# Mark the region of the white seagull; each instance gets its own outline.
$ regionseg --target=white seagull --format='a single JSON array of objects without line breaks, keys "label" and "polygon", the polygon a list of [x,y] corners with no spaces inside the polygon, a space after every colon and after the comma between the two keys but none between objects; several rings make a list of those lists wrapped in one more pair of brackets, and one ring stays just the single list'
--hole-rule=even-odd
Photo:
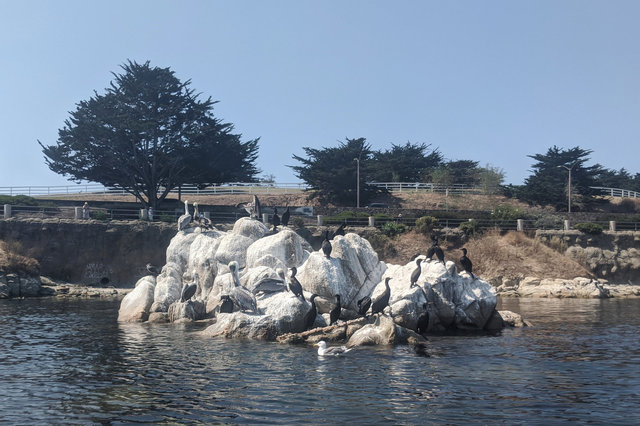
[{"label": "white seagull", "polygon": [[342,346],[328,347],[327,346],[325,341],[322,340],[313,345],[318,347],[318,356],[337,356],[342,354],[348,352],[354,348],[347,348],[346,346]]}]

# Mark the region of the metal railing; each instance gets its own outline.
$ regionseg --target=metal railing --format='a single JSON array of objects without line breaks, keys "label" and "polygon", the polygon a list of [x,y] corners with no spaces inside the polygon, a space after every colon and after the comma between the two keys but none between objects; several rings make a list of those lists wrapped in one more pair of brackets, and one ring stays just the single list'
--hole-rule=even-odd
[{"label": "metal railing", "polygon": [[622,189],[617,188],[597,187],[591,187],[592,189],[596,189],[601,191],[602,195],[618,198],[640,198],[640,192]]}]

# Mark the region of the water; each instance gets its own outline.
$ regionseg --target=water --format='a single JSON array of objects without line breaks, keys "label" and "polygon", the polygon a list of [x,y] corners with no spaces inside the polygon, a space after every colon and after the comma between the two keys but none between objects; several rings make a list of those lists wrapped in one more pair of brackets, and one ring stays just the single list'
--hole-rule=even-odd
[{"label": "water", "polygon": [[0,301],[0,423],[18,424],[229,423],[283,423],[496,424],[550,424],[570,421],[601,424],[639,424],[640,416],[640,299],[579,300],[503,299],[500,307],[522,313],[535,327],[507,330],[496,336],[431,336],[427,357],[418,356],[409,347],[361,347],[339,358],[319,358],[313,347],[201,338],[196,332],[206,324],[166,325],[117,324],[118,301],[33,299]]}]

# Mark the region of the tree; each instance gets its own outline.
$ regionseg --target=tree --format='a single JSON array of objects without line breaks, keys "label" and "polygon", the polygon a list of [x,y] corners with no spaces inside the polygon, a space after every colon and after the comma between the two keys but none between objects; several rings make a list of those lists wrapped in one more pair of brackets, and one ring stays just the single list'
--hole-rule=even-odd
[{"label": "tree", "polygon": [[373,159],[376,165],[375,170],[372,171],[372,180],[380,182],[418,182],[423,181],[430,171],[442,163],[442,156],[437,149],[427,153],[430,145],[423,144],[413,144],[408,142],[404,145],[397,145],[393,144],[390,150],[374,152]]},{"label": "tree", "polygon": [[59,134],[57,145],[45,146],[40,142],[48,166],[53,171],[78,181],[84,180],[101,183],[106,186],[117,186],[134,195],[146,206],[156,207],[172,189],[185,184],[203,186],[232,181],[252,181],[259,171],[255,165],[258,147],[258,139],[241,142],[241,135],[232,133],[234,126],[215,118],[212,113],[214,102],[209,98],[201,102],[190,86],[191,81],[181,82],[169,68],[150,67],[148,60],[144,65],[129,61],[121,67],[125,73],[120,74],[113,73],[114,79],[103,95],[96,92],[89,100],[79,102]]},{"label": "tree", "polygon": [[449,161],[440,165],[431,174],[431,180],[435,183],[441,184],[447,186],[451,186],[456,184],[472,186],[477,185],[480,181],[478,163],[477,161],[467,160],[459,160],[455,161]]},{"label": "tree", "polygon": [[568,194],[568,169],[571,169],[571,193],[572,205],[576,201],[590,201],[592,196],[599,194],[598,190],[591,189],[592,186],[598,186],[597,177],[602,171],[602,167],[597,164],[590,166],[585,166],[592,151],[576,147],[564,150],[555,146],[549,148],[546,154],[537,154],[528,156],[537,161],[533,166],[533,174],[526,179],[518,194],[520,198],[527,202],[542,205],[551,205],[559,209],[567,208]]},{"label": "tree", "polygon": [[359,165],[360,173],[360,196],[361,204],[365,204],[381,190],[366,183],[373,172],[372,152],[365,138],[351,139],[347,138],[346,142],[342,143],[337,147],[318,149],[303,147],[307,159],[293,154],[293,159],[303,164],[299,166],[290,166],[295,172],[298,178],[305,182],[313,191],[312,196],[331,202],[344,205],[355,205],[357,197],[357,170]]}]

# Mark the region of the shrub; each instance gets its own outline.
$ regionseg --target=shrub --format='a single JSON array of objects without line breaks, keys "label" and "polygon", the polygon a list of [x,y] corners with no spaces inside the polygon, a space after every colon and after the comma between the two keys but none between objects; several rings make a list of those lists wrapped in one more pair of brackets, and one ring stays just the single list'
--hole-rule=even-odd
[{"label": "shrub", "polygon": [[104,210],[96,210],[92,212],[91,213],[91,217],[96,220],[103,220],[103,221],[108,219],[108,215],[106,211]]},{"label": "shrub", "polygon": [[384,234],[389,237],[393,237],[402,233],[406,232],[408,228],[405,224],[401,223],[391,222],[391,221],[384,224],[381,229]]},{"label": "shrub", "polygon": [[433,216],[422,216],[416,220],[415,227],[417,231],[423,234],[427,234],[431,232],[435,228],[438,226],[438,219]]},{"label": "shrub", "polygon": [[468,235],[473,235],[479,232],[479,223],[476,219],[471,219],[470,221],[464,222],[459,225],[459,228],[465,235],[470,236]]},{"label": "shrub", "polygon": [[603,232],[603,228],[604,227],[599,224],[591,222],[585,222],[581,223],[574,224],[574,228],[584,233],[594,235],[600,234]]},{"label": "shrub", "polygon": [[160,216],[159,220],[162,222],[168,223],[172,223],[176,221],[175,217],[171,216],[173,215],[166,214],[164,214]]},{"label": "shrub", "polygon": [[492,217],[497,220],[502,221],[512,221],[524,218],[524,211],[519,208],[509,204],[500,204],[493,209],[492,213]]},{"label": "shrub", "polygon": [[304,227],[304,220],[300,217],[294,217],[292,221],[293,226],[296,228],[300,228]]},{"label": "shrub", "polygon": [[332,216],[328,216],[324,218],[324,224],[342,224],[346,220],[355,220],[368,218],[369,214],[365,212],[357,212],[346,210]]}]

